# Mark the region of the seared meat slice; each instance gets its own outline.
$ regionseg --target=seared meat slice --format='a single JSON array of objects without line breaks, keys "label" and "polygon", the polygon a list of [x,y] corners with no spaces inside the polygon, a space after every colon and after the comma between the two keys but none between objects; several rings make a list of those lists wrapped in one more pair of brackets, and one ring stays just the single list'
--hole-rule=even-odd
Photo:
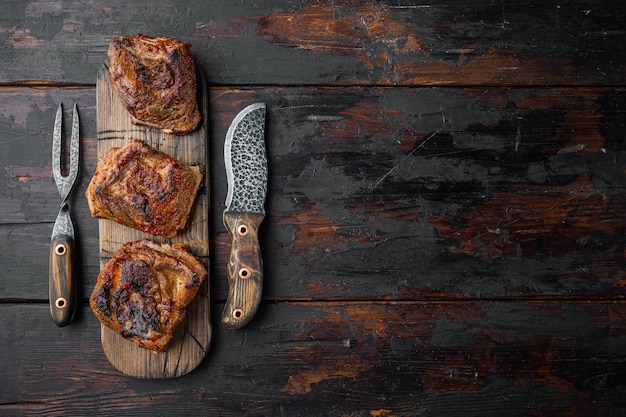
[{"label": "seared meat slice", "polygon": [[173,238],[186,224],[203,176],[198,166],[187,166],[136,139],[121,148],[113,148],[99,160],[95,173],[86,191],[86,195],[91,213],[93,217],[111,219],[123,225],[156,235]]},{"label": "seared meat slice", "polygon": [[158,244],[146,239],[124,244],[102,268],[90,298],[90,305],[95,315],[104,325],[117,332],[122,336],[155,353],[166,351],[170,343],[176,328],[185,317],[188,306],[195,297],[199,287],[207,275],[206,269],[193,255],[188,252],[183,244]]},{"label": "seared meat slice", "polygon": [[113,39],[110,43],[108,51],[108,63],[111,82],[124,107],[130,112],[132,123],[159,129],[168,134],[184,135],[196,129],[201,117],[198,108],[196,93],[197,89],[195,63],[190,51],[190,45],[175,39],[163,37],[148,37],[140,34],[136,36],[123,36]]}]

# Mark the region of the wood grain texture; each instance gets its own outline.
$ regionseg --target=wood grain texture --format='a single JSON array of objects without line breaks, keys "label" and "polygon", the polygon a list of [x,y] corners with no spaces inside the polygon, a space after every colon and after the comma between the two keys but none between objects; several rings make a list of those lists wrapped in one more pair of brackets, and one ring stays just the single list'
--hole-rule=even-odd
[{"label": "wood grain texture", "polygon": [[[626,95],[624,88],[475,89],[471,88],[293,88],[225,89],[218,87],[210,90],[211,211],[209,244],[212,248],[213,297],[224,301],[228,292],[226,267],[232,242],[221,219],[227,191],[223,157],[223,140],[231,120],[244,105],[261,100],[267,102],[267,144],[269,163],[268,213],[260,231],[265,266],[264,300],[377,298],[415,300],[430,298],[535,298],[556,297],[600,299],[625,297],[624,234],[625,229],[623,117]],[[0,259],[12,281],[0,290],[0,298],[47,299],[47,263],[30,261],[48,258],[50,234],[60,201],[51,174],[49,150],[56,102],[78,98],[83,125],[81,168],[72,205],[79,240],[80,294],[86,299],[98,274],[98,221],[90,217],[86,201],[81,197],[94,170],[97,156],[94,89],[69,90],[8,88],[0,97],[0,109],[6,129],[0,131],[0,153],[4,176],[0,177],[0,203],[3,213],[0,229]]]},{"label": "wood grain texture", "polygon": [[[626,417],[624,358],[626,326],[625,211],[626,3],[616,0],[510,1],[506,2],[353,0],[170,1],[96,2],[13,0],[0,13],[0,401],[0,415],[109,416],[180,415],[350,417],[433,416]],[[127,378],[113,367],[102,350],[99,324],[85,303],[100,268],[98,221],[90,217],[84,198],[71,201],[78,238],[79,303],[73,324],[59,329],[49,319],[47,279],[50,233],[60,204],[51,173],[50,152],[54,112],[59,102],[78,102],[81,119],[81,168],[74,195],[82,196],[97,162],[96,81],[111,37],[138,33],[176,37],[191,43],[194,56],[209,80],[210,228],[211,312],[219,317],[228,293],[226,266],[232,241],[221,219],[227,187],[221,147],[230,121],[247,103],[267,102],[266,142],[269,167],[267,214],[260,231],[265,276],[262,303],[252,323],[234,333],[217,324],[205,360],[183,377],[163,380]]]},{"label": "wood grain texture", "polygon": [[59,326],[64,326],[70,323],[74,315],[77,301],[76,296],[76,283],[75,246],[73,238],[68,235],[62,234],[54,237],[51,241],[50,247],[49,270],[49,298],[50,310],[53,321]]},{"label": "wood grain texture", "polygon": [[[99,219],[99,241],[101,264],[105,263],[123,244],[146,238],[156,242],[183,243],[193,255],[202,259],[209,270],[209,203],[208,132],[207,93],[203,72],[198,71],[198,104],[202,119],[200,126],[188,135],[180,136],[168,135],[154,129],[133,125],[130,116],[117,96],[111,84],[107,67],[103,66],[99,73],[96,89],[97,104],[98,156],[103,157],[114,147],[121,147],[137,138],[186,165],[199,165],[204,176],[203,184],[199,190],[186,227],[170,240],[126,227],[107,219]],[[210,308],[209,275],[188,308],[186,317],[179,325],[166,352],[155,354],[128,341],[103,325],[101,333],[103,349],[111,363],[124,374],[140,378],[172,378],[184,375],[194,369],[204,358],[211,344],[212,325],[210,318]]]},{"label": "wood grain texture", "polygon": [[[266,101],[269,171],[268,214],[260,232],[264,252],[266,296],[335,299],[383,297],[388,299],[526,297],[623,297],[624,167],[619,110],[624,94],[623,90],[579,89],[385,89],[359,87],[346,89],[290,88],[253,90],[245,102]],[[239,103],[245,95],[238,92],[223,92],[212,101],[218,138],[224,135],[233,102]],[[214,173],[216,201],[223,201],[225,173]],[[230,239],[216,223],[218,257]],[[221,155],[219,146],[212,154]]]},{"label": "wood grain texture", "polygon": [[258,213],[225,211],[223,217],[224,223],[230,234],[232,243],[227,268],[229,291],[224,310],[221,317],[222,324],[231,329],[238,329],[246,325],[252,320],[258,309],[261,301],[264,275],[263,268],[262,249],[259,244],[259,228],[265,216],[265,213]]},{"label": "wood grain texture", "polygon": [[211,84],[231,85],[268,84],[417,85],[556,85],[624,84],[626,75],[622,64],[626,56],[625,35],[626,6],[620,1],[591,2],[587,0],[564,1],[482,2],[469,4],[465,1],[449,0],[432,3],[416,1],[317,1],[266,0],[232,6],[231,0],[190,1],[177,2],[138,0],[131,6],[115,0],[100,1],[96,4],[64,1],[51,3],[20,0],[11,2],[0,18],[0,80],[5,82],[32,81],[93,84],[110,39],[119,35],[136,34],[174,36],[190,43]]},{"label": "wood grain texture", "polygon": [[[183,378],[166,380],[140,380],[120,376],[103,355],[98,335],[99,322],[87,313],[74,325],[60,329],[46,321],[47,305],[0,305],[0,322],[4,343],[0,344],[0,413],[7,416],[28,414],[56,416],[95,414],[111,416],[183,415],[262,416],[376,416],[454,415],[462,416],[621,416],[626,408],[623,364],[626,350],[624,331],[626,306],[622,303],[538,302],[491,302],[359,303],[284,303],[265,305],[251,325],[235,333],[217,325],[211,350],[201,365]],[[214,304],[213,312],[218,315],[224,305]]]}]

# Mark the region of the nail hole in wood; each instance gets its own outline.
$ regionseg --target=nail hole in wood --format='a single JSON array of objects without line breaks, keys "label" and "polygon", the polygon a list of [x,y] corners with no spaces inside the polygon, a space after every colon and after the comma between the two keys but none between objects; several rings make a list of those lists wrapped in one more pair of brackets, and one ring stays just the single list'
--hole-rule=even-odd
[{"label": "nail hole in wood", "polygon": [[64,297],[60,297],[55,300],[55,304],[56,308],[60,309],[64,309],[67,305],[67,301]]},{"label": "nail hole in wood", "polygon": [[238,228],[238,234],[242,236],[244,236],[248,234],[249,232],[249,230],[247,226],[245,225],[240,225]]},{"label": "nail hole in wood", "polygon": [[57,244],[54,249],[55,254],[61,256],[65,255],[66,252],[66,248],[64,244]]},{"label": "nail hole in wood", "polygon": [[242,279],[248,279],[251,275],[250,271],[246,268],[241,268],[239,271],[239,277]]},{"label": "nail hole in wood", "polygon": [[243,310],[238,308],[234,310],[232,315],[235,320],[240,320],[244,318],[244,314],[245,315]]}]

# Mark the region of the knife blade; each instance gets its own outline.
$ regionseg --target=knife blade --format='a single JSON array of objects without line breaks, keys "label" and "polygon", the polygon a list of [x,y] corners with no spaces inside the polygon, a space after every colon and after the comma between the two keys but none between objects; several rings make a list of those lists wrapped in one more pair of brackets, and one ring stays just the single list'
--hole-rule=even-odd
[{"label": "knife blade", "polygon": [[260,304],[263,284],[263,264],[258,235],[259,228],[265,216],[264,204],[267,191],[267,161],[264,138],[266,107],[264,103],[255,103],[243,109],[235,118],[228,129],[224,145],[224,154],[228,185],[228,190],[223,218],[224,224],[231,236],[231,249],[227,269],[229,292],[222,316],[222,322],[225,327],[232,329],[238,329],[249,323],[254,316]]}]

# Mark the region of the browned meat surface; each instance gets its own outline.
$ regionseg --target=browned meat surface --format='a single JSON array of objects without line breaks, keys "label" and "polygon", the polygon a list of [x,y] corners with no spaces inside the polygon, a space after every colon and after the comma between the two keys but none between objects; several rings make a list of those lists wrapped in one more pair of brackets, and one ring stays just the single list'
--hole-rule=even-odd
[{"label": "browned meat surface", "polygon": [[86,191],[86,195],[91,213],[93,217],[111,219],[123,225],[156,235],[173,238],[186,224],[203,176],[198,166],[186,166],[165,154],[134,139],[127,145],[121,148],[113,148],[99,161],[94,175]]},{"label": "browned meat surface", "polygon": [[184,135],[194,130],[197,126],[201,117],[198,109],[196,93],[197,87],[196,82],[195,63],[188,44],[171,38],[137,35],[114,38],[110,43],[108,51],[108,63],[111,82],[122,103],[131,115],[132,123],[159,129],[169,134]]},{"label": "browned meat surface", "polygon": [[176,328],[185,317],[187,308],[196,295],[199,287],[207,275],[206,269],[193,255],[188,252],[183,244],[158,244],[146,239],[125,244],[115,254],[113,258],[104,265],[98,277],[90,299],[90,305],[97,318],[106,326],[142,347],[156,353],[166,351],[170,343]]}]

